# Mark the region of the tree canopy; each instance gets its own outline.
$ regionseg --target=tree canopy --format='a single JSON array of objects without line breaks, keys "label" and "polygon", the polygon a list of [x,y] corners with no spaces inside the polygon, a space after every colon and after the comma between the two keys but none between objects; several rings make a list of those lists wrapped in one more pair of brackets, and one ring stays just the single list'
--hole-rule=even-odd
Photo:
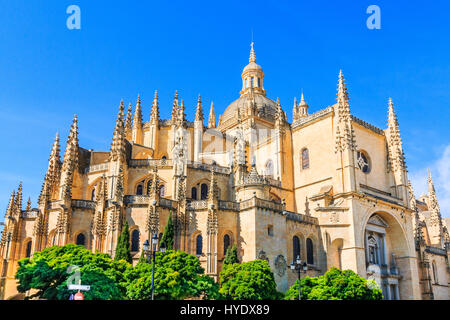
[{"label": "tree canopy", "polygon": [[[86,300],[124,299],[126,291],[123,273],[132,266],[125,261],[114,261],[108,254],[100,253],[93,253],[82,246],[71,244],[64,246],[55,246],[44,249],[42,252],[35,252],[32,259],[26,258],[19,261],[19,266],[16,276],[19,282],[18,287],[18,292],[25,292],[33,288],[38,291],[29,298],[37,297],[44,299],[68,299],[70,293],[76,292],[68,290],[67,284],[80,284],[74,282],[75,270],[79,270],[81,284],[88,284],[91,286],[91,290],[84,293]],[[70,266],[77,266],[70,271],[67,270]]]},{"label": "tree canopy", "polygon": [[236,263],[239,263],[236,244],[234,244],[232,248],[228,248],[226,252],[226,255],[223,262],[223,266],[228,265]]},{"label": "tree canopy", "polygon": [[223,295],[225,299],[236,300],[251,300],[276,299],[280,298],[280,294],[276,289],[276,285],[273,274],[267,261],[263,260],[256,260],[254,261],[247,262],[240,264],[236,263],[228,265],[222,271],[220,275],[221,287],[219,292]]},{"label": "tree canopy", "polygon": [[172,215],[170,211],[169,214],[169,216],[167,224],[165,227],[161,241],[159,243],[160,245],[163,241],[166,246],[167,250],[171,250],[173,249],[174,239],[174,227],[172,219]]},{"label": "tree canopy", "polygon": [[[214,279],[204,274],[204,269],[201,267],[199,259],[194,256],[181,251],[168,250],[166,253],[157,252],[155,258],[155,279],[154,283],[155,289],[154,293],[155,299],[175,299],[179,300],[191,297],[201,297],[204,299],[215,299],[220,298],[218,284],[214,282]],[[127,291],[127,296],[131,299],[135,300],[150,299],[151,295],[151,264],[145,263],[139,263],[132,270],[128,270],[125,276],[128,282]]]},{"label": "tree canopy", "polygon": [[[343,270],[333,267],[322,276],[316,277],[306,277],[301,280],[301,298],[308,300],[382,300],[382,291],[372,283],[350,270]],[[285,295],[285,299],[298,299],[298,279],[295,284],[289,288]]]}]

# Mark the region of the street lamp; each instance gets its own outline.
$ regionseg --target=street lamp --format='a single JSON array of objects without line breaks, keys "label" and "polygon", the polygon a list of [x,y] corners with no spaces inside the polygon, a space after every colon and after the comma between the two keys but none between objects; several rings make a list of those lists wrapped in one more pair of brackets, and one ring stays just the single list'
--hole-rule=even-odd
[{"label": "street lamp", "polygon": [[[151,255],[152,259],[152,271],[151,292],[151,300],[154,300],[154,278],[155,262],[155,258],[157,249],[158,241],[158,237],[157,233],[154,233],[151,240],[152,243],[150,248],[150,244],[148,240],[145,241],[143,245],[143,250],[148,259],[148,263],[150,263],[149,259]],[[160,246],[160,251],[165,254],[166,248],[164,242],[162,242]]]},{"label": "street lamp", "polygon": [[298,273],[298,281],[299,285],[298,290],[298,300],[301,300],[301,283],[300,285],[301,277],[301,272],[306,272],[308,269],[307,263],[305,262],[302,263],[302,262],[299,255],[295,258],[297,259],[290,264],[290,269],[293,271],[297,271]]}]

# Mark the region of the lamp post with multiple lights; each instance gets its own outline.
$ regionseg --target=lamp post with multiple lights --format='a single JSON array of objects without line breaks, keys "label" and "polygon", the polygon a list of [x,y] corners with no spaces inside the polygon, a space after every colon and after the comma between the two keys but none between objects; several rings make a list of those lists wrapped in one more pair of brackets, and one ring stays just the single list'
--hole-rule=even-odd
[{"label": "lamp post with multiple lights", "polygon": [[[157,252],[158,237],[157,233],[154,233],[151,240],[152,241],[151,248],[148,240],[145,241],[143,245],[143,250],[148,259],[149,264],[150,262],[150,256],[152,259],[152,271],[151,292],[151,300],[154,300],[154,278],[155,262],[156,250]],[[162,242],[159,249],[163,254],[166,250],[166,248],[164,242]]]},{"label": "lamp post with multiple lights", "polygon": [[306,272],[308,269],[307,263],[306,262],[302,262],[299,255],[298,255],[295,261],[293,261],[290,265],[290,269],[293,271],[297,271],[298,273],[298,300],[301,300],[301,283],[300,285],[301,277],[301,273],[303,272],[307,273]]}]

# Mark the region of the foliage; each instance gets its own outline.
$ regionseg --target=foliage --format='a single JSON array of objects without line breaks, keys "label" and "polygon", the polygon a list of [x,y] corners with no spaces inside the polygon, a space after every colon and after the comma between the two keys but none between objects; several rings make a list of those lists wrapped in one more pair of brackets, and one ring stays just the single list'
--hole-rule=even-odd
[{"label": "foliage", "polygon": [[[199,260],[194,256],[181,251],[168,250],[166,253],[157,252],[155,257],[154,298],[162,300],[171,299],[179,300],[192,297],[201,297],[204,299],[215,299],[220,298],[218,284],[210,277],[203,274],[204,270],[201,266]],[[126,272],[125,276],[128,282],[127,291],[128,298],[134,300],[146,300],[151,298],[151,287],[152,265],[147,263],[138,263],[135,268]]]},{"label": "foliage", "polygon": [[72,284],[78,284],[73,281],[74,276],[73,269],[71,274],[67,273],[68,267],[73,266],[79,267],[81,279],[81,284],[90,284],[91,290],[84,293],[85,299],[90,300],[103,299],[121,299],[125,298],[126,290],[124,274],[126,270],[133,267],[125,261],[114,261],[108,254],[100,253],[93,253],[82,246],[71,244],[64,246],[53,246],[45,249],[41,252],[35,252],[32,259],[26,258],[19,261],[19,266],[16,276],[18,283],[18,292],[25,292],[31,289],[38,291],[29,298],[35,297],[52,300],[57,299],[68,299],[70,293],[76,292],[67,288],[68,282]]},{"label": "foliage", "polygon": [[128,262],[128,263],[132,263],[131,251],[130,246],[130,241],[129,228],[128,221],[126,220],[121,234],[119,236],[116,248],[114,260],[124,260]]},{"label": "foliage", "polygon": [[236,263],[228,265],[227,267],[223,269],[220,275],[221,287],[219,292],[227,299],[238,300],[247,300],[278,299],[280,296],[276,289],[276,285],[273,274],[267,261],[263,260],[256,260],[240,264]]},{"label": "foliage", "polygon": [[232,248],[227,248],[225,259],[224,258],[223,264],[224,266],[236,263],[239,263],[236,244],[234,244]]},{"label": "foliage", "polygon": [[174,240],[174,227],[172,219],[172,214],[173,213],[169,212],[169,216],[167,224],[164,230],[162,238],[160,242],[160,243],[164,242],[166,246],[167,250],[173,250]]},{"label": "foliage", "polygon": [[[309,300],[382,300],[382,291],[378,287],[374,287],[372,283],[350,270],[342,270],[333,267],[322,276],[316,277],[306,277],[301,280],[301,298]],[[298,279],[295,284],[286,292],[285,299],[298,299]]]}]

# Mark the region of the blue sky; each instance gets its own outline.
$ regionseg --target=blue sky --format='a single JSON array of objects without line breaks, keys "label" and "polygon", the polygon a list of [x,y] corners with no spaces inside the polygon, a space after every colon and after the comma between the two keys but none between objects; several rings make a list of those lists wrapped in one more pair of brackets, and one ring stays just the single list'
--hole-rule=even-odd
[{"label": "blue sky", "polygon": [[[78,114],[80,146],[100,150],[109,150],[118,105],[121,99],[134,104],[139,92],[143,101],[145,122],[149,120],[151,100],[155,89],[159,92],[162,118],[169,118],[174,91],[178,90],[187,107],[188,118],[192,119],[198,93],[207,107],[213,99],[217,115],[239,96],[241,85],[240,73],[248,61],[249,47],[253,30],[257,60],[264,67],[267,95],[273,99],[279,98],[290,120],[293,96],[299,97],[302,89],[312,112],[333,104],[335,100],[338,70],[342,67],[348,85],[352,114],[384,129],[387,121],[387,103],[389,95],[393,98],[400,124],[408,168],[418,196],[426,190],[426,168],[430,167],[435,180],[443,216],[450,216],[450,141],[449,137],[450,75],[450,23],[448,17],[449,1],[290,1],[285,0],[248,2],[244,1],[31,1],[16,0],[2,3],[0,10],[0,143],[2,154],[0,162],[0,208],[5,211],[11,190],[23,180],[25,197],[31,196],[35,207],[54,135],[59,130],[63,149],[74,112]],[[81,9],[81,30],[69,30],[66,26],[66,7],[76,3]],[[381,30],[368,30],[366,9],[373,3],[381,8]]]}]

